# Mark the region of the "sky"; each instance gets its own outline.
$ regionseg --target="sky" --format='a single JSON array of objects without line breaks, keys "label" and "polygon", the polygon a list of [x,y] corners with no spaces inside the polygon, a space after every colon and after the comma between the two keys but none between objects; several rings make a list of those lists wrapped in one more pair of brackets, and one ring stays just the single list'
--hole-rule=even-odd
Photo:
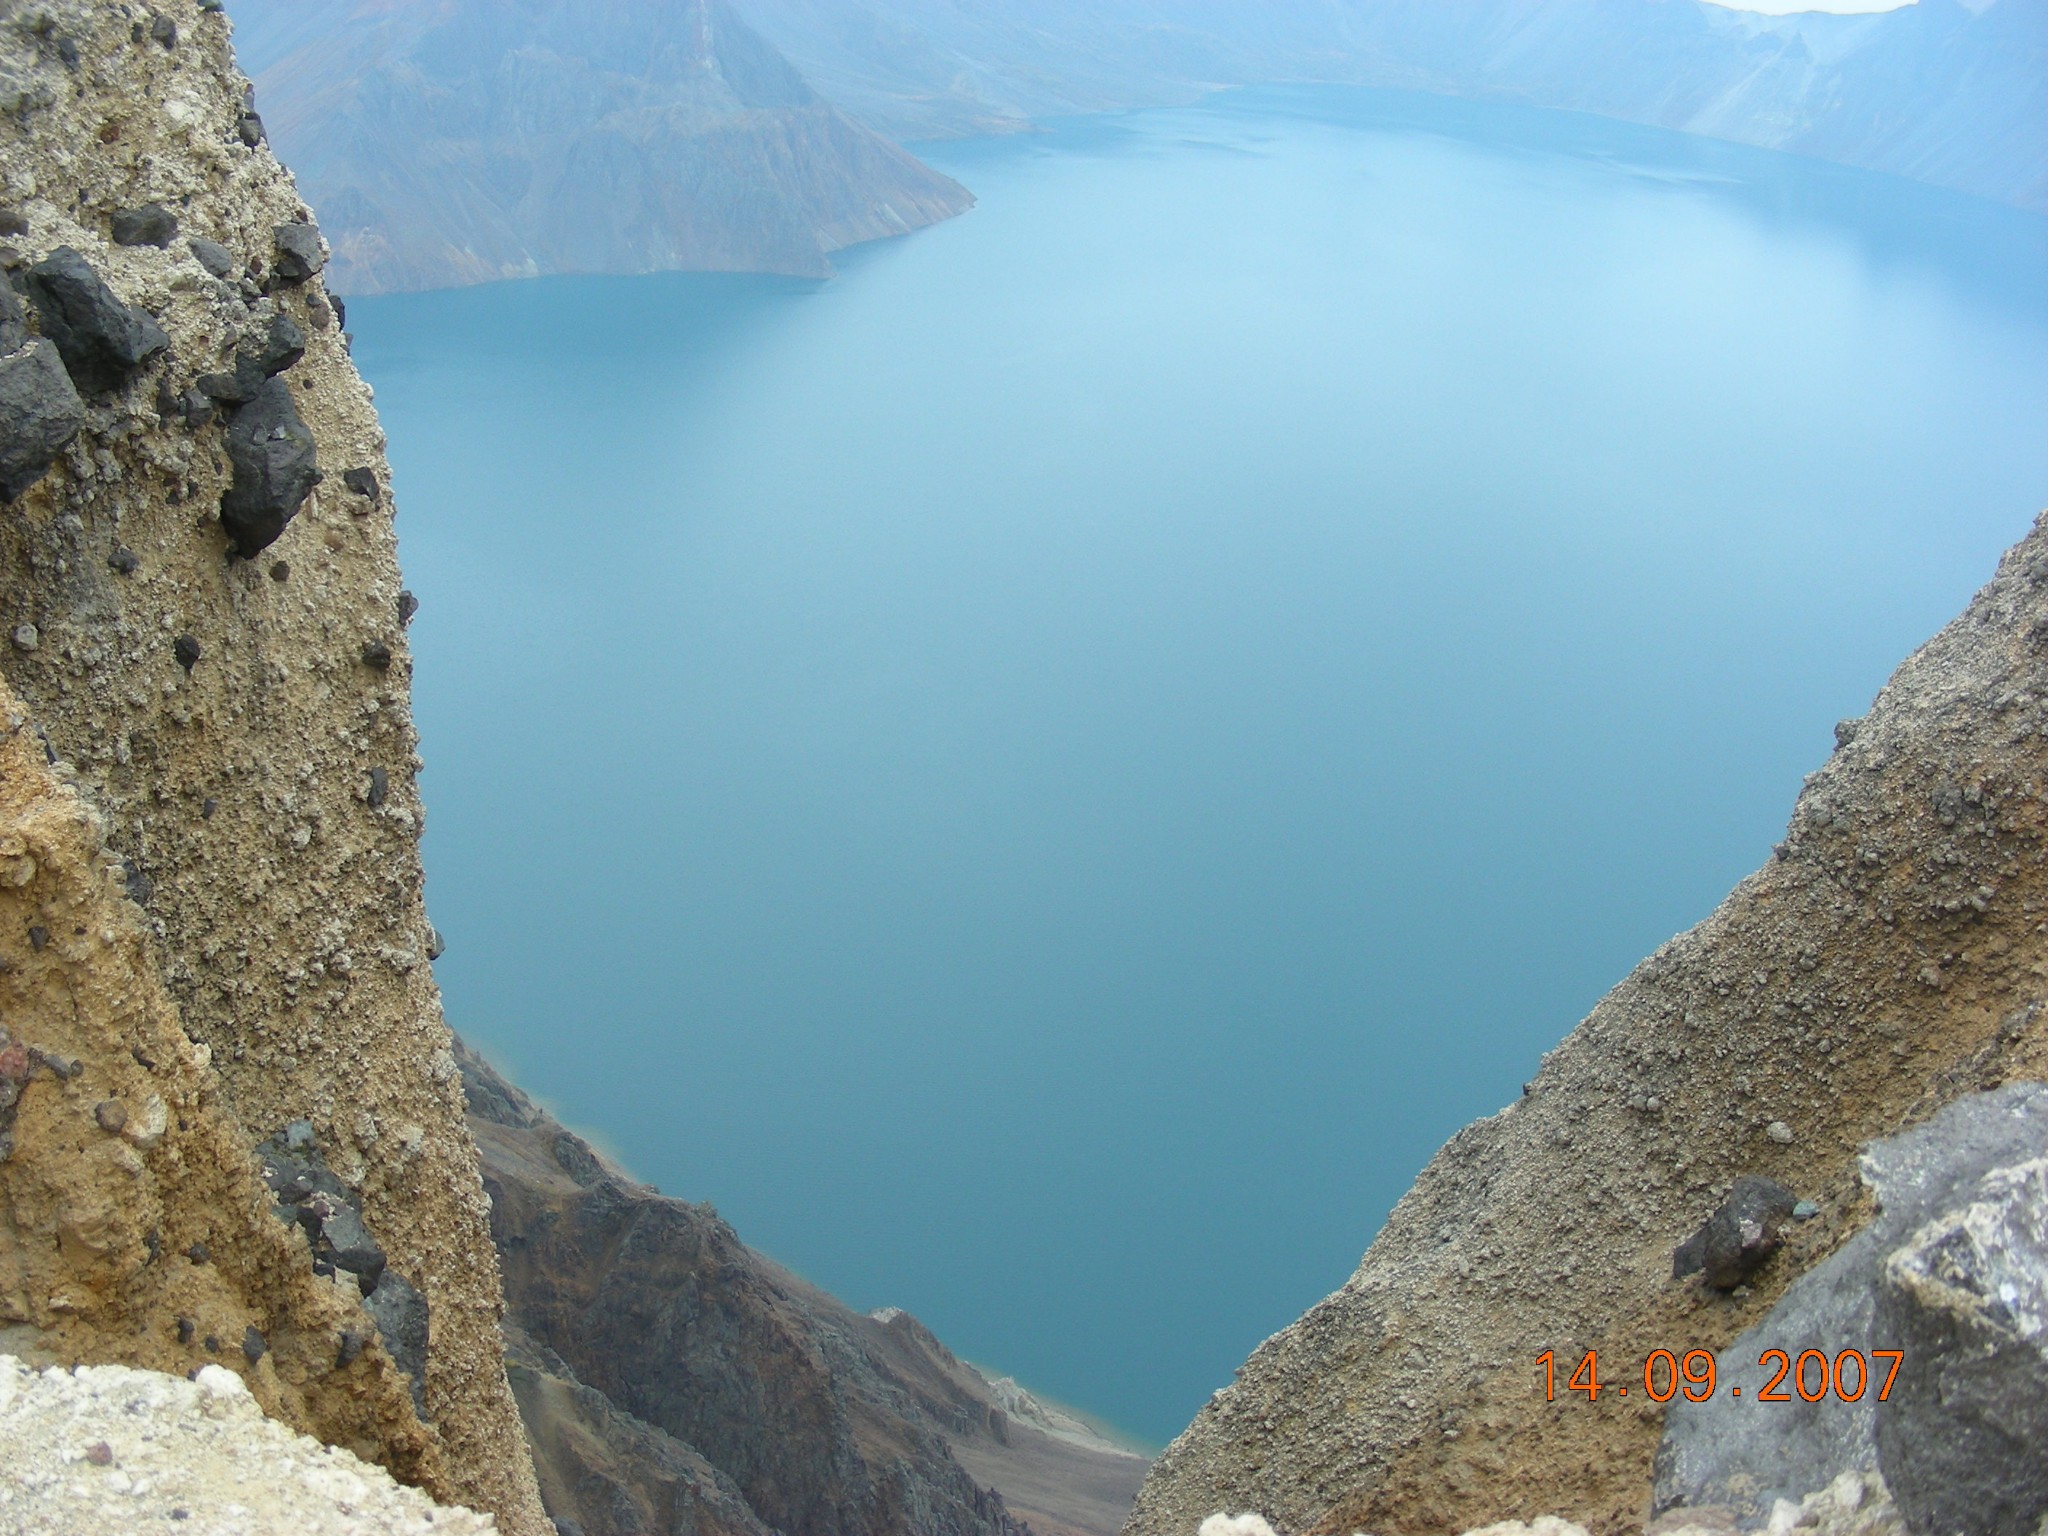
[{"label": "sky", "polygon": [[1899,9],[1918,0],[1707,0],[1726,8],[1775,15],[1809,12],[1841,14],[1861,14],[1883,12]]}]

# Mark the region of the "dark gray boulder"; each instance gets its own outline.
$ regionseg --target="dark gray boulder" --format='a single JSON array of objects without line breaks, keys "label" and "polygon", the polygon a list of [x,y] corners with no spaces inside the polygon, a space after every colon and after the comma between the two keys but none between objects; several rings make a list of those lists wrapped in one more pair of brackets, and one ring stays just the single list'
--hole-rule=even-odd
[{"label": "dark gray boulder", "polygon": [[327,255],[319,230],[311,222],[296,222],[278,225],[274,231],[275,253],[274,271],[281,280],[293,283],[303,282],[320,272],[326,263]]},{"label": "dark gray boulder", "polygon": [[423,1385],[428,1346],[430,1316],[427,1298],[401,1274],[386,1267],[363,1305],[376,1325],[386,1351],[411,1378],[415,1410],[425,1417]]},{"label": "dark gray boulder", "polygon": [[[1799,1500],[1847,1472],[1879,1469],[1877,1389],[1888,1366],[1875,1361],[1872,1350],[1902,1348],[1877,1316],[1881,1269],[1930,1222],[1970,1204],[1987,1174],[2039,1157],[2048,1144],[2048,1084],[2017,1083],[1951,1103],[1929,1122],[1866,1148],[1860,1170],[1880,1209],[1875,1219],[1828,1258],[1795,1280],[1768,1315],[1717,1355],[1717,1392],[1707,1402],[1671,1401],[1656,1459],[1653,1512],[1712,1505],[1731,1508],[1745,1531],[1762,1527],[1777,1499]],[[1821,1350],[1832,1359],[1849,1349],[1861,1351],[1878,1380],[1853,1403],[1830,1394],[1818,1402],[1804,1402],[1786,1380],[1779,1388],[1790,1401],[1759,1403],[1756,1395],[1774,1373],[1758,1364],[1766,1351],[1783,1350],[1793,1362],[1808,1350]],[[1912,1392],[1907,1379],[1918,1372],[1920,1356],[1908,1352],[1891,1396]]]},{"label": "dark gray boulder", "polygon": [[237,412],[226,430],[226,446],[233,469],[233,483],[221,502],[220,518],[239,555],[249,559],[276,540],[319,480],[315,439],[298,415],[289,387],[281,378],[267,380]]},{"label": "dark gray boulder", "polygon": [[157,203],[150,203],[138,208],[115,211],[111,219],[111,232],[114,243],[123,246],[148,246],[166,249],[178,233],[178,220],[170,210]]},{"label": "dark gray boulder", "polygon": [[26,271],[26,289],[40,320],[43,334],[55,344],[74,383],[83,394],[106,394],[122,388],[147,360],[168,348],[170,338],[143,309],[123,304],[80,253],[69,247],[60,247]]},{"label": "dark gray boulder", "polygon": [[10,502],[36,483],[85,424],[85,408],[53,342],[38,338],[0,359],[0,501]]},{"label": "dark gray boulder", "polygon": [[1878,1466],[1915,1536],[2036,1536],[2048,1518],[2048,1156],[1987,1174],[1969,1204],[1927,1224],[1883,1263],[1877,1303],[1877,1333],[1906,1354],[1897,1386],[1877,1412]]}]

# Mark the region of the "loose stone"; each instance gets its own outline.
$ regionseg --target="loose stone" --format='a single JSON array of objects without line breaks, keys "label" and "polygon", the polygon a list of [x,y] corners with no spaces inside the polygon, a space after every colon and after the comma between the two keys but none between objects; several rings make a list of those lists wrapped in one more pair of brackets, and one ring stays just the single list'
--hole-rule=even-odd
[{"label": "loose stone", "polygon": [[189,676],[203,654],[199,643],[192,635],[181,635],[174,641],[173,652],[175,659]]},{"label": "loose stone", "polygon": [[276,255],[275,270],[279,279],[288,283],[304,282],[322,270],[327,258],[324,243],[316,226],[308,222],[294,222],[279,225],[273,230]]}]

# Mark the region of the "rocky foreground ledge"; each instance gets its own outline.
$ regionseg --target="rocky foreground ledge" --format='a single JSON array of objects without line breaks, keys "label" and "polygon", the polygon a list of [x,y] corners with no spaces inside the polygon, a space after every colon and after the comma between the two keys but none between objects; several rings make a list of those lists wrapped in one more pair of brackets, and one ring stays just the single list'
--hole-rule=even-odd
[{"label": "rocky foreground ledge", "polygon": [[85,1536],[160,1527],[193,1536],[444,1536],[480,1536],[498,1531],[494,1517],[436,1503],[344,1450],[324,1445],[265,1416],[239,1377],[220,1366],[203,1366],[190,1381],[162,1373],[107,1365],[35,1372],[11,1356],[0,1356],[0,1531]]}]

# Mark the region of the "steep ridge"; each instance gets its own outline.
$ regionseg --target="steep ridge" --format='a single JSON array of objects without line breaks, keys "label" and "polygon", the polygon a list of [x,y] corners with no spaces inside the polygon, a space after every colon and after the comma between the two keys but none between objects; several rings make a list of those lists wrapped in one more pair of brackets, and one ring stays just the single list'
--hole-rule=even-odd
[{"label": "steep ridge", "polygon": [[[1128,1529],[1130,1536],[1181,1536],[1217,1509],[1256,1509],[1286,1530],[1405,1534],[1467,1528],[1509,1514],[1564,1514],[1606,1533],[1638,1528],[1646,1513],[1661,1412],[1642,1396],[1545,1401],[1536,1359],[1545,1350],[1571,1362],[1591,1348],[1623,1379],[1656,1349],[1722,1348],[1766,1313],[1787,1284],[1867,1222],[1870,1204],[1855,1173],[1856,1149],[1982,1087],[2048,1077],[2048,1027],[2038,1003],[2048,982],[2048,524],[2045,516],[1959,618],[1900,667],[1864,719],[1837,726],[1838,750],[1807,782],[1778,853],[1703,923],[1652,954],[1550,1055],[1520,1101],[1454,1136],[1402,1199],[1349,1283],[1253,1355],[1154,1466]],[[1673,1252],[1743,1175],[1763,1175],[1810,1197],[1820,1208],[1753,1283],[1722,1296],[1673,1278]]]},{"label": "steep ridge", "polygon": [[1347,83],[1510,100],[1692,132],[1889,172],[2039,210],[2048,208],[2048,5],[2041,0],[1925,0],[1883,16],[1758,16],[1695,0],[1483,0],[1452,6],[1433,0],[1270,0],[1254,7],[1207,0],[984,0],[741,0],[745,15],[836,103],[888,134],[913,139],[1023,130],[1047,116],[1189,101],[1218,86],[1289,82]]},{"label": "steep ridge", "polygon": [[232,11],[247,34],[267,121],[335,245],[331,282],[348,294],[450,286],[547,272],[626,273],[679,269],[829,275],[831,252],[947,219],[972,205],[966,190],[828,104],[721,0],[662,6],[619,0],[596,6],[556,0],[444,0],[404,7],[368,0],[314,9],[285,0],[239,0]]},{"label": "steep ridge", "polygon": [[[883,1536],[887,1533],[1017,1533],[1021,1519],[1039,1536],[1107,1536],[1121,1525],[1146,1461],[1060,1420],[1008,1384],[992,1385],[905,1312],[860,1315],[746,1247],[712,1209],[669,1198],[625,1177],[466,1048],[458,1048],[506,1282],[514,1382],[538,1456],[549,1511],[596,1536],[639,1530],[628,1510],[685,1509],[700,1530],[754,1536],[764,1527],[802,1536]],[[693,1528],[671,1513],[670,1528]]]},{"label": "steep ridge", "polygon": [[109,1360],[178,1374],[212,1362],[237,1366],[258,1403],[273,1416],[387,1466],[420,1485],[447,1487],[439,1445],[414,1415],[407,1385],[346,1288],[315,1276],[301,1245],[272,1215],[241,1129],[223,1107],[208,1048],[187,1038],[158,975],[140,911],[128,897],[123,864],[104,844],[105,823],[71,786],[71,765],[47,763],[43,739],[3,682],[0,689],[0,1005],[9,1024],[0,1027],[0,1348],[50,1365]]},{"label": "steep ridge", "polygon": [[[515,1536],[546,1529],[501,1361],[499,1288],[482,1187],[429,961],[437,946],[423,909],[405,619],[380,431],[319,277],[325,247],[246,110],[222,15],[190,0],[137,4],[47,0],[0,11],[0,374],[0,603],[9,631],[0,664],[51,765],[95,818],[144,946],[126,940],[82,868],[65,875],[78,918],[16,903],[0,941],[23,1006],[6,1021],[22,1045],[93,1054],[80,1080],[20,1086],[16,1135],[64,1138],[17,1149],[24,1173],[76,1152],[108,1212],[77,1263],[106,1306],[130,1308],[141,1334],[89,1327],[34,1291],[9,1307],[32,1334],[9,1347],[75,1360],[193,1362],[163,1308],[213,1309],[223,1354],[293,1425],[358,1444],[447,1499],[494,1511]],[[295,1234],[286,1248],[249,1216],[254,1144],[283,1135],[320,1168],[271,1185]],[[396,1423],[389,1361],[353,1369],[335,1340],[335,1306],[349,1307],[360,1350],[374,1333],[410,1360],[426,1422]],[[0,1272],[36,1277],[34,1191],[12,1181]],[[128,1130],[162,1112],[177,1129],[145,1155]],[[239,1308],[281,1343],[231,1332]],[[306,1267],[305,1285],[276,1273],[282,1251]],[[16,753],[10,793],[33,799]]]}]

